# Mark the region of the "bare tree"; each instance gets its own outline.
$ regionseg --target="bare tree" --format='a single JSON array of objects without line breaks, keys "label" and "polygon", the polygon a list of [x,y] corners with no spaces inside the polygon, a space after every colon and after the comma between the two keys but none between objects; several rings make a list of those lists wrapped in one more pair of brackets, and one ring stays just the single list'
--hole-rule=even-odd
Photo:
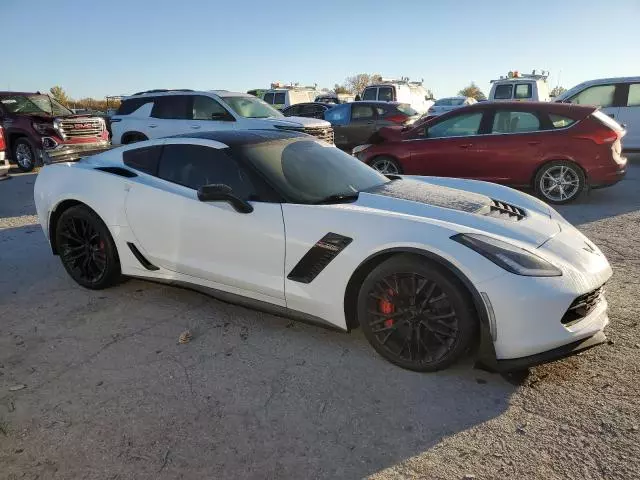
[{"label": "bare tree", "polygon": [[555,87],[550,91],[550,96],[552,97],[556,97],[567,91],[567,89],[559,85]]},{"label": "bare tree", "polygon": [[347,90],[351,93],[355,93],[359,94],[369,85],[380,82],[382,78],[380,74],[370,74],[362,73],[351,77],[347,77],[345,81],[345,86]]},{"label": "bare tree", "polygon": [[69,103],[70,99],[62,87],[57,85],[50,88],[50,92],[53,97],[59,102],[65,105]]},{"label": "bare tree", "polygon": [[484,100],[487,98],[484,94],[476,84],[473,81],[470,85],[462,89],[458,93],[459,95],[473,98],[477,100]]}]

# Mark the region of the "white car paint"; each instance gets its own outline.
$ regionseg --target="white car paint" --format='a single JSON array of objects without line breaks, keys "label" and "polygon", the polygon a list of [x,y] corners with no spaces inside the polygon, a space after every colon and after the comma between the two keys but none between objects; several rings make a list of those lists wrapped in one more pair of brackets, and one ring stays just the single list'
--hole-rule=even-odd
[{"label": "white car paint", "polygon": [[[372,101],[392,101],[409,104],[415,110],[420,114],[426,113],[435,102],[426,98],[427,92],[420,82],[392,81],[369,85],[363,90],[361,100]],[[391,93],[391,97],[389,97],[388,93]]]},{"label": "white car paint", "polygon": [[452,111],[459,108],[477,103],[477,100],[471,97],[457,96],[455,97],[448,97],[437,99],[433,105],[429,108],[428,113],[429,116],[435,116]]},{"label": "white car paint", "polygon": [[[39,222],[48,238],[50,217],[62,201],[71,199],[87,204],[101,217],[113,235],[124,275],[167,281],[176,281],[242,296],[309,315],[340,329],[347,329],[344,292],[354,271],[374,254],[392,249],[415,249],[438,257],[458,270],[490,304],[496,321],[491,333],[497,360],[514,359],[539,353],[590,337],[608,325],[605,301],[574,326],[566,327],[559,321],[575,298],[602,286],[613,273],[603,253],[548,205],[533,197],[503,186],[464,179],[429,177],[411,177],[424,183],[482,194],[524,209],[527,217],[517,222],[401,199],[362,192],[354,203],[319,205],[251,202],[255,210],[249,214],[238,213],[224,203],[199,201],[194,190],[169,183],[143,173],[132,179],[96,170],[97,166],[123,167],[122,151],[148,145],[188,142],[223,149],[221,143],[204,139],[170,138],[126,146],[72,163],[46,165],[37,177],[34,193]],[[562,277],[531,277],[512,274],[471,249],[451,239],[457,233],[480,233],[535,252],[561,270]],[[326,232],[338,232],[354,239],[310,284],[287,279],[287,274]],[[143,255],[159,267],[156,271],[146,270],[127,247],[127,241],[136,244]]]},{"label": "white car paint", "polygon": [[[332,128],[330,123],[320,119],[301,117],[282,117],[278,112],[274,112],[274,116],[267,118],[252,118],[244,117],[235,112],[224,99],[231,97],[243,97],[263,102],[252,95],[241,93],[219,90],[215,91],[174,91],[145,94],[136,97],[148,98],[149,102],[144,104],[130,114],[124,115],[113,115],[112,120],[112,144],[117,145],[122,144],[123,136],[131,132],[140,132],[149,139],[153,139],[199,131],[248,130],[286,128],[302,129],[309,128]],[[195,120],[168,118],[155,118],[151,116],[154,99],[167,96],[197,96],[210,97],[224,107],[234,120]]]},{"label": "white car paint", "polygon": [[568,90],[554,99],[555,102],[583,104],[593,104],[599,106],[601,110],[626,128],[626,134],[623,140],[623,149],[640,150],[640,76],[633,77],[621,77],[597,79],[583,82]]},{"label": "white car paint", "polygon": [[[488,98],[489,101],[550,101],[548,83],[543,79],[535,79],[523,77],[517,77],[515,78],[506,78],[492,81],[491,88]],[[520,95],[520,88],[528,90],[526,96]]]}]

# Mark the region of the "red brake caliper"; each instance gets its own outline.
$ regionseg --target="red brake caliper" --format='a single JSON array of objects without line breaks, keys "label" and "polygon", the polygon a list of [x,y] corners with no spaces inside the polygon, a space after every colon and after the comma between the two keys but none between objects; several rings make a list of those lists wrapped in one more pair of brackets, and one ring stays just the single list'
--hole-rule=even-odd
[{"label": "red brake caliper", "polygon": [[[393,303],[387,300],[381,299],[378,306],[381,313],[388,315],[394,313],[395,309]],[[394,325],[394,320],[388,317],[384,322],[384,326],[388,328]],[[393,290],[388,290],[389,297],[393,295]]]}]

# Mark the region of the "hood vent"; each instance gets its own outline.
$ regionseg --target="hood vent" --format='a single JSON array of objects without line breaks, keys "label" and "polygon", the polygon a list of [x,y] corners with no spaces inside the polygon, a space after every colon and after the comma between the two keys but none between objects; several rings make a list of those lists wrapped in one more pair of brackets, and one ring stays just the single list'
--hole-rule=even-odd
[{"label": "hood vent", "polygon": [[526,215],[524,210],[520,208],[515,206],[498,200],[492,199],[491,201],[491,205],[489,205],[488,210],[485,215],[497,218],[501,218],[506,220],[517,221],[524,219]]}]

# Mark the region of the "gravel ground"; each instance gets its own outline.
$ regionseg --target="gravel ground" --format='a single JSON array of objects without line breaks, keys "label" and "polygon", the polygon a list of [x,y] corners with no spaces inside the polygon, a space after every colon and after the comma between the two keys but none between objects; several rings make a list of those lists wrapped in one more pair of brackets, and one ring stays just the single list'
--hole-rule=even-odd
[{"label": "gravel ground", "polygon": [[[194,292],[133,280],[107,291],[92,292],[74,285],[50,251],[38,224],[31,196],[35,175],[19,175],[0,183],[0,479],[106,479],[301,478],[454,479],[458,478],[629,479],[640,477],[640,308],[636,302],[640,281],[640,165],[635,164],[622,184],[584,196],[579,202],[559,209],[606,252],[616,271],[608,286],[610,309],[609,344],[557,363],[535,368],[526,375],[504,377],[474,369],[471,359],[440,374],[419,374],[402,370],[377,357],[360,332],[342,334],[229,305]],[[178,336],[187,328],[194,334],[190,343],[178,344]]]}]

